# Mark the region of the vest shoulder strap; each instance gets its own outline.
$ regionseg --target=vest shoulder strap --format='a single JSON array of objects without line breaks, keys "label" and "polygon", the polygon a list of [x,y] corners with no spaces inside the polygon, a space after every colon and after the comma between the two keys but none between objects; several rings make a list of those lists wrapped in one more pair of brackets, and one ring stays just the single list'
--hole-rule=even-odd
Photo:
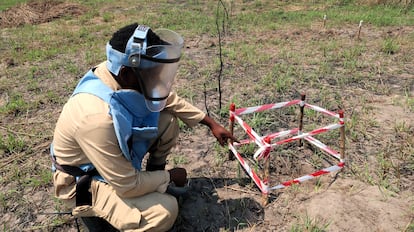
[{"label": "vest shoulder strap", "polygon": [[110,100],[114,92],[114,90],[113,90],[106,85],[94,74],[92,70],[89,70],[81,80],[76,87],[72,95],[73,96],[79,93],[89,93],[94,95],[100,98],[107,103],[110,103]]}]

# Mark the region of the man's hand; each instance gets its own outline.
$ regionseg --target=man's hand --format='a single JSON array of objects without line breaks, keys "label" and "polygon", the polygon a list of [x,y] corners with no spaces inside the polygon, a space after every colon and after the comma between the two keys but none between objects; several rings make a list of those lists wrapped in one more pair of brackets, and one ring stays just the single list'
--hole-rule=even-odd
[{"label": "man's hand", "polygon": [[228,139],[230,139],[233,141],[238,141],[237,139],[233,137],[229,131],[220,125],[217,124],[217,125],[211,128],[210,128],[213,134],[216,138],[220,145],[223,146],[227,144]]},{"label": "man's hand", "polygon": [[178,187],[183,187],[187,182],[187,173],[185,169],[183,168],[174,168],[170,170],[168,170],[170,175],[170,180]]},{"label": "man's hand", "polygon": [[200,122],[203,124],[208,126],[213,134],[216,138],[220,145],[222,146],[226,145],[228,139],[238,142],[238,140],[226,129],[211,118],[206,115],[204,119]]}]

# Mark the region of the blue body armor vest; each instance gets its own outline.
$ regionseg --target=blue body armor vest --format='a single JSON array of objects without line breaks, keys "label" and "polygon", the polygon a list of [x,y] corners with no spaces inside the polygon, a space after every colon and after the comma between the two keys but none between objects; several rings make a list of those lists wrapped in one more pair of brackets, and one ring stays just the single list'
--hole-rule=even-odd
[{"label": "blue body armor vest", "polygon": [[[114,91],[106,85],[90,70],[79,82],[72,95],[73,96],[80,93],[86,93],[94,95],[106,102],[109,106],[109,114],[112,118],[115,131],[119,146],[126,159],[130,161],[135,169],[141,170],[142,161],[149,147],[150,140],[156,137],[158,133],[158,128],[159,112],[153,113],[146,108],[145,99],[140,93],[132,90],[122,90]],[[91,163],[83,164],[79,167],[58,164],[55,159],[52,142],[50,152],[52,163],[52,169],[53,173],[57,169],[76,177],[76,206],[85,205],[91,205],[92,201],[92,197],[89,191],[90,185],[92,178],[106,182]]]},{"label": "blue body armor vest", "polygon": [[[150,140],[156,137],[158,133],[158,128],[159,112],[151,112],[146,107],[144,96],[136,91],[130,90],[122,90],[114,91],[106,85],[90,70],[79,82],[72,95],[73,96],[80,93],[88,93],[98,97],[109,104],[109,113],[112,117],[114,128],[120,148],[126,159],[130,161],[137,170],[141,170],[142,161],[148,150]],[[80,167],[84,172],[94,168],[92,164],[85,164]],[[51,150],[53,154],[53,148]]]}]

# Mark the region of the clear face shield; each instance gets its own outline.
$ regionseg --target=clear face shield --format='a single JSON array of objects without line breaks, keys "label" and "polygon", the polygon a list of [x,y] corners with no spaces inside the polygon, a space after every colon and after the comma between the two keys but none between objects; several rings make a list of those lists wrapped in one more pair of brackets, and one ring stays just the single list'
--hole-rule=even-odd
[{"label": "clear face shield", "polygon": [[181,36],[171,30],[163,29],[154,31],[160,38],[162,40],[170,44],[167,45],[156,45],[147,47],[143,52],[136,54],[131,54],[128,60],[136,59],[139,55],[139,62],[130,62],[133,69],[136,74],[140,84],[142,93],[145,97],[147,106],[148,109],[154,112],[159,112],[165,107],[166,99],[170,92],[178,68],[178,64],[181,54],[181,49],[183,45],[183,40]]},{"label": "clear face shield", "polygon": [[126,49],[129,53],[127,56],[127,66],[132,68],[138,79],[141,91],[146,100],[147,107],[150,111],[157,112],[161,111],[165,106],[167,98],[171,90],[176,73],[178,69],[178,62],[181,56],[181,50],[183,46],[183,40],[181,36],[175,32],[167,29],[159,29],[154,31],[155,34],[159,36],[162,41],[166,42],[166,44],[149,46],[147,48],[147,34],[150,27],[139,25],[133,35],[128,42]]}]

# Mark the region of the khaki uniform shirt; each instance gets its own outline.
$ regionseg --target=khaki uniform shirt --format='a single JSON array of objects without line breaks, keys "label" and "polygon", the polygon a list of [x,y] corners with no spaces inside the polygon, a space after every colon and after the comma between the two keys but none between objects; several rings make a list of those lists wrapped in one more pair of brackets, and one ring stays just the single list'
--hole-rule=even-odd
[{"label": "khaki uniform shirt", "polygon": [[[70,98],[64,107],[56,126],[53,140],[54,152],[57,162],[61,165],[67,165],[78,166],[82,164],[91,163],[95,166],[101,175],[112,187],[121,198],[129,198],[141,196],[148,193],[157,191],[163,193],[170,181],[169,171],[139,172],[132,165],[124,156],[119,147],[113,125],[112,119],[109,114],[109,108],[108,104],[99,98],[93,95],[84,93],[80,93]],[[166,106],[164,110],[168,111],[179,118],[190,127],[195,125],[201,121],[205,116],[203,112],[172,92],[168,97]],[[70,204],[74,204],[75,188],[75,181],[73,177],[58,170],[54,173],[54,178],[55,196],[63,200],[69,200]],[[114,90],[118,90],[121,88],[106,68],[106,61],[97,66],[94,72],[104,83]]]}]

